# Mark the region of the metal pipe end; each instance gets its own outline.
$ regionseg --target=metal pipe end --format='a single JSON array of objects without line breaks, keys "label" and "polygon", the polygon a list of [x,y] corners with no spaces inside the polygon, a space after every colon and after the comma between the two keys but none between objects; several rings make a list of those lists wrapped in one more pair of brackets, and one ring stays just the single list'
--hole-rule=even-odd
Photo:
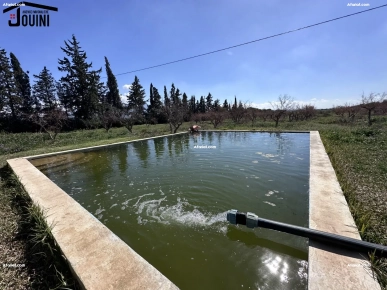
[{"label": "metal pipe end", "polygon": [[236,221],[236,216],[238,211],[234,209],[230,210],[227,213],[227,221],[228,221],[232,224],[236,225],[237,224]]}]

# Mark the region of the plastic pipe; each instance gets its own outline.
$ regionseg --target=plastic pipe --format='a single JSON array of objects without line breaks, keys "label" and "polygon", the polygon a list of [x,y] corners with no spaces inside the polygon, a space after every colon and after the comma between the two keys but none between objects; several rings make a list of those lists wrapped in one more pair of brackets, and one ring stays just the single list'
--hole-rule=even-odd
[{"label": "plastic pipe", "polygon": [[245,225],[250,228],[259,227],[283,232],[303,237],[308,238],[321,243],[338,246],[342,248],[351,249],[359,252],[374,253],[379,257],[387,257],[387,246],[385,246],[351,238],[329,233],[279,222],[261,218],[254,214],[249,212],[246,214],[242,212],[238,212],[237,210],[229,210],[227,214],[227,220],[232,224],[238,224]]}]

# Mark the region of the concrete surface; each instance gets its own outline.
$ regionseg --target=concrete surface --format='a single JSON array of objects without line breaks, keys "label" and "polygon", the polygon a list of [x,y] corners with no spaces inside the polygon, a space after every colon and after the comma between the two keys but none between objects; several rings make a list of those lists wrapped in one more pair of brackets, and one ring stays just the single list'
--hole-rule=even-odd
[{"label": "concrete surface", "polygon": [[53,236],[70,265],[74,274],[85,289],[99,289],[103,290],[112,289],[178,289],[176,286],[114,234],[97,219],[66,193],[44,175],[25,158],[18,158],[7,161],[27,191],[34,203],[40,206],[47,214],[47,223],[55,225],[52,230]]},{"label": "concrete surface", "polygon": [[[361,240],[358,230],[353,219],[331,163],[317,130],[310,132],[310,163],[309,228],[314,229]],[[381,289],[379,284],[372,276],[369,266],[369,262],[361,257],[361,255],[352,251],[340,250],[335,249],[327,245],[322,245],[316,242],[310,241],[309,246],[309,265],[308,288],[311,290],[315,290],[319,289],[324,290],[330,289],[351,290],[366,290]]]}]

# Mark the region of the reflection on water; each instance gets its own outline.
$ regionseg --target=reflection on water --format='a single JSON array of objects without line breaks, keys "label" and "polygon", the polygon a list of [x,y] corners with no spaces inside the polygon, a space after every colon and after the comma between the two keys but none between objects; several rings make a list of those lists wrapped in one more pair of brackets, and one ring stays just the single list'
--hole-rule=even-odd
[{"label": "reflection on water", "polygon": [[[227,210],[234,208],[244,212],[251,211],[262,217],[301,226],[308,226],[309,135],[310,134],[296,134],[245,132],[202,132],[196,135],[178,135],[125,144],[83,153],[75,153],[34,160],[31,162],[67,192],[136,251],[182,289],[307,289],[307,254],[308,244],[306,239],[265,229],[248,229],[242,226],[230,226],[225,219]],[[199,149],[194,146],[216,146],[212,149]]]}]

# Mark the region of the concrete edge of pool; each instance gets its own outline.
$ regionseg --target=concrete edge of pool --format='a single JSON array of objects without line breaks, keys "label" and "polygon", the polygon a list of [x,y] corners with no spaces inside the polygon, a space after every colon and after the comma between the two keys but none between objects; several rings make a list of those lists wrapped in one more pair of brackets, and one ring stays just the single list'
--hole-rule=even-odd
[{"label": "concrete edge of pool", "polygon": [[39,158],[52,156],[65,154],[69,153],[78,152],[82,151],[85,152],[93,150],[100,148],[104,148],[106,147],[113,146],[130,143],[140,141],[148,140],[156,138],[165,137],[175,135],[183,134],[187,134],[187,132],[179,132],[179,133],[163,135],[158,136],[139,139],[126,141],[102,145],[93,146],[82,148],[68,150],[62,151],[43,154],[36,155],[23,157],[24,158],[30,160]]},{"label": "concrete edge of pool", "polygon": [[[309,190],[309,228],[336,234],[356,239],[361,240],[360,236],[336,176],[335,172],[322,142],[318,131],[310,131],[310,167]],[[360,255],[350,251],[334,249],[328,245],[323,245],[316,242],[309,241],[308,289],[312,290],[317,289],[349,289],[353,290],[376,289],[381,289],[378,283],[372,276],[369,262]]]},{"label": "concrete edge of pool", "polygon": [[[52,232],[56,240],[80,284],[86,289],[178,289],[175,285],[115,235],[97,219],[29,162],[28,160],[80,151],[87,151],[105,147],[162,137],[176,134],[160,136],[52,153],[7,160],[9,165],[22,183],[33,202],[46,211],[48,224],[55,224]],[[337,179],[333,168],[317,131],[289,131],[285,132],[268,132],[272,133],[310,133],[310,177],[309,224],[310,228],[359,239],[360,237]],[[369,270],[369,262],[356,253],[336,250],[327,246],[310,241],[309,248],[309,267],[308,289],[381,289]],[[245,132],[267,132],[251,130],[210,130],[216,132],[238,131]]]}]

